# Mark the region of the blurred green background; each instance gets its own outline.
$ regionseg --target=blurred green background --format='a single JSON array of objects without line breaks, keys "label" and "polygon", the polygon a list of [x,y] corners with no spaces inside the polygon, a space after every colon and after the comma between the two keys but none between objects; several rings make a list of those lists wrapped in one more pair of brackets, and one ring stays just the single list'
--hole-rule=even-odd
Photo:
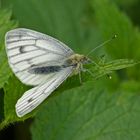
[{"label": "blurred green background", "polygon": [[[13,74],[7,63],[7,58],[5,53],[4,38],[5,33],[9,30],[18,27],[22,27],[32,29],[52,36],[62,41],[78,53],[87,54],[92,49],[117,33],[117,38],[108,44],[93,53],[90,57],[98,63],[101,55],[105,55],[106,60],[104,61],[111,62],[112,60],[129,59],[140,60],[140,33],[139,29],[140,23],[140,0],[39,0],[1,0],[0,3],[0,130],[0,140],[6,140],[10,138],[13,140],[91,140],[140,140],[140,71],[139,73],[140,67],[139,65],[111,73],[112,78],[111,80],[105,76],[104,76],[97,80],[94,80],[85,74],[82,75],[83,82],[80,86],[78,76],[71,77],[63,84],[40,106],[34,111],[21,119],[16,116],[14,107],[17,100],[29,88],[21,83]],[[113,61],[112,65],[116,67],[116,63]]]}]

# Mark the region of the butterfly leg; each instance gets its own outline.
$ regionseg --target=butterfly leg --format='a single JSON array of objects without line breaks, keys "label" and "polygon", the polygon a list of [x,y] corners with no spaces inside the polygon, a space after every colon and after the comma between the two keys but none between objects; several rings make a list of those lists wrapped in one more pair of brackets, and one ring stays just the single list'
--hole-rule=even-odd
[{"label": "butterfly leg", "polygon": [[81,85],[82,85],[82,80],[81,75],[81,71],[78,72],[79,76],[79,80]]}]

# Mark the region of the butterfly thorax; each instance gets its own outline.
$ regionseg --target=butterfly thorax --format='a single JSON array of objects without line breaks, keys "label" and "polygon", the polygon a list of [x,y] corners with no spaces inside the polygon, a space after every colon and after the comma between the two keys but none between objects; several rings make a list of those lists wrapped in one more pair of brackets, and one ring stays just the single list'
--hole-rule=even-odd
[{"label": "butterfly thorax", "polygon": [[74,54],[70,56],[67,60],[68,63],[72,65],[75,65],[79,63],[83,64],[90,63],[90,59],[83,55],[79,54]]},{"label": "butterfly thorax", "polygon": [[85,64],[90,63],[90,59],[83,55],[78,54],[74,54],[72,55],[66,60],[68,65],[73,66],[75,67],[74,72],[76,74],[83,68],[83,64]]}]

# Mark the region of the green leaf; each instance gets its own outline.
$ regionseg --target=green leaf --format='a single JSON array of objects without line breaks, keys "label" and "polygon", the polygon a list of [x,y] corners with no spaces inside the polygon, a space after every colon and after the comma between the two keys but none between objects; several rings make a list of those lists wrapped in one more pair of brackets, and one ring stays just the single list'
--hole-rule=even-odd
[{"label": "green leaf", "polygon": [[[140,131],[140,123],[139,119],[140,115],[140,107],[139,109],[140,102],[140,98],[138,94],[131,94],[128,99],[124,102],[120,102],[121,93],[116,91],[116,93],[110,94],[107,88],[106,81],[97,81],[95,82],[88,82],[82,86],[76,89],[72,89],[61,93],[61,95],[48,99],[47,103],[41,109],[36,116],[36,118],[31,130],[32,130],[32,135],[33,140],[43,140],[47,139],[52,140],[50,139],[57,140],[59,139],[64,140],[68,139],[77,140],[104,140],[111,139],[118,140],[133,139],[138,140],[140,137],[139,135]],[[126,91],[121,90],[122,93]]]},{"label": "green leaf", "polygon": [[16,27],[17,25],[18,24],[14,21],[12,21],[10,20],[11,16],[11,11],[9,10],[0,10],[0,20],[1,18],[0,23],[0,88],[4,87],[3,86],[7,81],[10,76],[11,74],[12,76],[12,74],[7,62],[7,57],[5,51],[5,45],[4,43],[5,33],[9,30]]}]

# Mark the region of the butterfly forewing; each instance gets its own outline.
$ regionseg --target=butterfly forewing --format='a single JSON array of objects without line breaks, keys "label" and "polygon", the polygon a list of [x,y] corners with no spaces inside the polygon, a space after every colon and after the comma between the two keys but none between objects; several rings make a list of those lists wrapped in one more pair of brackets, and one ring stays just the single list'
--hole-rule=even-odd
[{"label": "butterfly forewing", "polygon": [[15,74],[24,84],[31,85],[38,85],[43,82],[47,80],[50,76],[50,73],[48,76],[47,74],[42,76],[41,74],[35,75],[37,74],[29,73],[29,69],[33,67],[47,66],[56,65],[62,65],[64,61],[68,57],[73,54],[73,51],[64,44],[61,42],[47,35],[34,31],[28,29],[18,28],[20,29],[16,29],[9,31],[6,35],[6,49],[9,60],[9,63],[12,69]]},{"label": "butterfly forewing", "polygon": [[16,112],[19,117],[21,117],[32,111],[35,108],[43,101],[73,72],[74,67],[70,65],[64,65],[66,61],[69,57],[70,56],[74,54],[74,52],[64,44],[61,42],[47,35],[34,31],[28,29],[18,28],[20,29],[15,29],[10,31],[7,33],[5,38],[6,50],[8,57],[9,64],[15,74],[24,84],[37,86],[25,92],[21,98],[17,101],[16,108]]}]

